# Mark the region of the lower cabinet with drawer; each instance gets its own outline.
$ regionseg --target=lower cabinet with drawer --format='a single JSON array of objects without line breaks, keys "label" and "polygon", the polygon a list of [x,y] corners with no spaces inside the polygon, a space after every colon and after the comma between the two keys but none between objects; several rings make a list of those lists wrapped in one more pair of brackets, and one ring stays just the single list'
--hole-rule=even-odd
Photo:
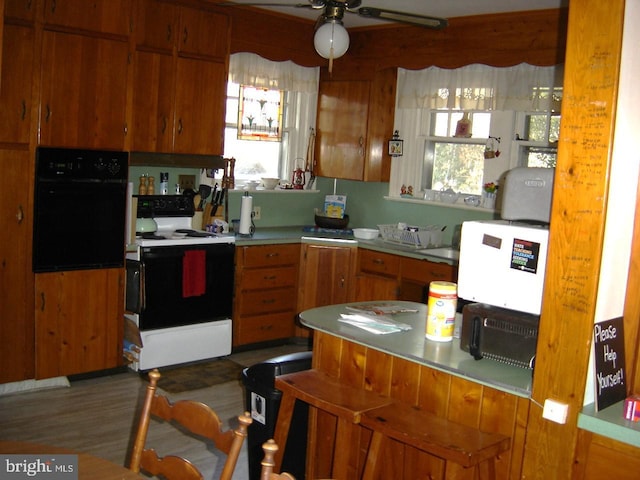
[{"label": "lower cabinet with drawer", "polygon": [[233,347],[268,341],[294,337],[300,244],[295,244],[275,245],[244,246],[236,248],[235,292],[233,322]]},{"label": "lower cabinet with drawer", "polygon": [[457,268],[451,264],[434,262],[426,259],[419,259],[365,249],[359,249],[358,256],[358,266],[356,275],[357,283],[357,290],[356,299],[360,301],[381,300],[402,300],[426,303],[430,281],[446,281],[455,282],[457,277]]}]

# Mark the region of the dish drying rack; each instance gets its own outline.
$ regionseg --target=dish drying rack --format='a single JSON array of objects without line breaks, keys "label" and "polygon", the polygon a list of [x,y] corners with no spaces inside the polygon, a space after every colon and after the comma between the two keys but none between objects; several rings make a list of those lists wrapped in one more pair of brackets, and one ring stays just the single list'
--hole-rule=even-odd
[{"label": "dish drying rack", "polygon": [[385,241],[418,248],[426,248],[434,246],[438,246],[441,244],[443,225],[413,226],[405,228],[398,228],[398,224],[387,224],[385,225],[378,225],[382,239]]}]

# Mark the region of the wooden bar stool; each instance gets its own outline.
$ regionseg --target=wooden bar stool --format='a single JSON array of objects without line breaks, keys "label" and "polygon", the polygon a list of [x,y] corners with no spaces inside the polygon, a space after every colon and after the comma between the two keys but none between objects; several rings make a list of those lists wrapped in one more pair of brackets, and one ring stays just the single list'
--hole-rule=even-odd
[{"label": "wooden bar stool", "polygon": [[383,443],[390,438],[421,450],[446,461],[454,462],[465,468],[476,468],[476,478],[491,480],[495,479],[495,459],[500,453],[510,449],[510,438],[500,434],[483,432],[477,429],[453,422],[446,419],[401,402],[394,402],[379,408],[365,412],[360,419],[361,425],[373,431],[362,480],[372,480],[377,477]]},{"label": "wooden bar stool", "polygon": [[[295,401],[299,400],[319,409],[327,412],[337,417],[337,424],[336,435],[333,453],[333,462],[332,477],[338,480],[349,480],[355,477],[349,473],[352,446],[358,432],[356,428],[363,413],[390,403],[391,399],[373,392],[346,385],[322,372],[313,369],[275,377],[275,388],[283,391],[275,431],[274,438],[276,445],[285,445],[290,427]],[[281,469],[284,448],[276,452],[275,459],[276,469]]]}]

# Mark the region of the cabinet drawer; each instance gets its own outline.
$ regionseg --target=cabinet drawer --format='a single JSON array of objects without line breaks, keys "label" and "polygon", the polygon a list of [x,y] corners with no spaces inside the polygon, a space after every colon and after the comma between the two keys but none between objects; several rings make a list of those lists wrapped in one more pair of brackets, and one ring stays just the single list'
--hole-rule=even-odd
[{"label": "cabinet drawer", "polygon": [[397,277],[400,270],[399,256],[384,253],[371,250],[360,249],[358,255],[358,271],[377,274],[386,276]]},{"label": "cabinet drawer", "polygon": [[265,315],[245,317],[238,319],[238,335],[234,342],[235,345],[249,344],[271,340],[291,337],[294,335],[295,315],[293,312],[280,313]]},{"label": "cabinet drawer", "polygon": [[239,315],[248,315],[259,314],[289,310],[294,312],[296,304],[296,292],[295,288],[278,288],[278,289],[247,291],[238,293],[240,296],[237,306]]},{"label": "cabinet drawer", "polygon": [[245,267],[261,267],[281,265],[297,265],[299,261],[299,256],[300,248],[299,244],[293,244],[289,245],[267,245],[247,247],[241,247],[242,251],[243,262]]},{"label": "cabinet drawer", "polygon": [[287,267],[265,268],[252,269],[247,268],[243,270],[242,274],[240,287],[242,291],[261,289],[266,289],[289,286],[295,286],[297,277],[297,268],[292,265]]},{"label": "cabinet drawer", "polygon": [[419,260],[404,257],[401,261],[402,274],[402,278],[427,283],[433,281],[446,281],[455,282],[457,277],[457,267],[444,263],[437,263],[426,260]]}]

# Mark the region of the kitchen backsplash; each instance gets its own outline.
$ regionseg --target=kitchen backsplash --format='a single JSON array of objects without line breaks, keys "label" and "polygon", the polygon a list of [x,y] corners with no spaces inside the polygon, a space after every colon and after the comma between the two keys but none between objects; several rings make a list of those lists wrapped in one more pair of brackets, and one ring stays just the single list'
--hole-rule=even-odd
[{"label": "kitchen backsplash", "polygon": [[[343,180],[336,180],[336,193],[347,195],[346,213],[350,216],[349,228],[375,227],[379,224],[403,222],[416,225],[440,224],[446,226],[444,241],[449,243],[457,226],[466,220],[486,220],[494,218],[492,213],[481,209],[475,210],[451,208],[443,206],[401,202],[384,199],[388,194],[388,182],[367,182]],[[256,228],[298,225],[314,225],[314,208],[323,209],[325,195],[334,194],[334,179],[319,177],[316,183],[317,190],[300,192],[294,191],[251,191],[254,206],[260,206],[261,218],[255,221]],[[178,175],[185,174],[200,177],[199,169],[139,167],[130,167],[129,178],[134,184],[134,190],[137,194],[137,181],[142,174],[154,176],[159,183],[160,171],[169,172],[170,193],[177,182]],[[230,192],[229,211],[230,219],[239,218],[241,198],[244,193],[241,189]]]}]

